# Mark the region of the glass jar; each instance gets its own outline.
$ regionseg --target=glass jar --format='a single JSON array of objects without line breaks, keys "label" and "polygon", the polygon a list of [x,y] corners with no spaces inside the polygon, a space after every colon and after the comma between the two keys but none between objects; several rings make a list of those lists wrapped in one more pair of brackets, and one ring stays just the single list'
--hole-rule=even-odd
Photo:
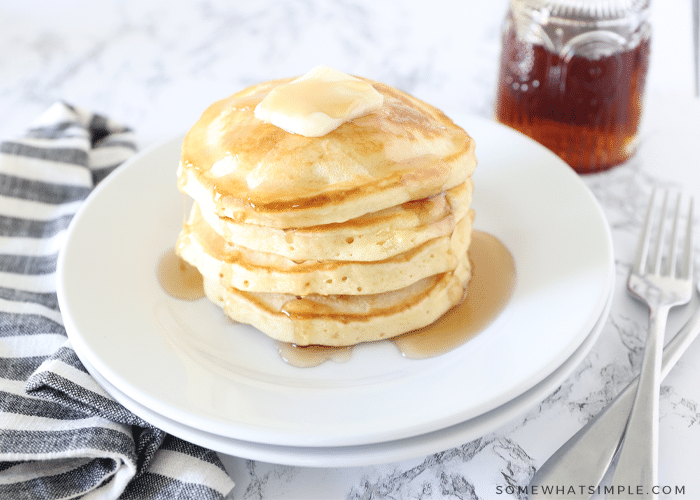
[{"label": "glass jar", "polygon": [[496,102],[496,119],[524,133],[553,151],[579,173],[590,173],[604,170],[628,160],[636,150],[646,76],[649,62],[651,30],[648,20],[649,0],[511,0],[502,35],[502,51]]}]

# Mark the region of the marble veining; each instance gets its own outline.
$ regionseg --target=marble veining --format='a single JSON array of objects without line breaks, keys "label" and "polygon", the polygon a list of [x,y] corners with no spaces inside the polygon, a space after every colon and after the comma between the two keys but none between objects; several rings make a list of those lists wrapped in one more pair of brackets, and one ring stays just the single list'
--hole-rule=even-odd
[{"label": "marble veining", "polygon": [[[455,448],[429,456],[422,460],[404,464],[378,468],[358,468],[356,481],[351,485],[345,498],[349,500],[400,499],[420,499],[449,498],[469,499],[488,498],[490,493],[496,493],[495,488],[489,493],[490,485],[486,484],[479,473],[472,474],[466,473],[471,464],[488,463],[496,468],[493,473],[500,479],[503,488],[525,484],[536,470],[534,460],[513,440],[493,433]],[[250,500],[267,498],[271,492],[267,489],[270,483],[287,484],[300,479],[299,468],[261,464],[247,460],[244,465],[251,478],[245,490],[232,497]],[[516,496],[521,499],[526,497]]]},{"label": "marble veining", "polygon": [[423,462],[409,469],[392,471],[376,477],[364,476],[358,485],[351,490],[347,498],[351,500],[368,500],[374,498],[435,498],[435,494],[442,496],[470,499],[478,498],[477,489],[472,478],[462,472],[463,467],[471,462],[482,453],[493,453],[504,460],[500,472],[508,484],[517,484],[518,480],[517,476],[522,474],[522,458],[529,458],[515,443],[490,435],[426,458]]}]

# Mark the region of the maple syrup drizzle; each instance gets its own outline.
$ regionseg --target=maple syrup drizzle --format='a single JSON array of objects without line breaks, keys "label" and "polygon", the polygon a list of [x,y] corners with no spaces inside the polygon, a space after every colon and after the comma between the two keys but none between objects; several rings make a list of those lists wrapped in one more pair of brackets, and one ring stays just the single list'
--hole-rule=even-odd
[{"label": "maple syrup drizzle", "polygon": [[506,247],[495,236],[479,231],[473,231],[469,251],[469,256],[472,263],[472,276],[468,286],[465,300],[445,313],[441,318],[427,327],[401,335],[391,340],[405,357],[414,358],[425,358],[439,355],[461,346],[492,323],[508,303],[515,287],[516,279],[515,265],[512,256]]},{"label": "maple syrup drizzle", "polygon": [[[515,264],[511,254],[502,242],[493,235],[480,231],[473,231],[469,254],[472,265],[472,276],[467,289],[467,295],[464,301],[451,309],[435,322],[428,326],[396,337],[388,340],[394,343],[404,357],[416,359],[433,357],[450,351],[462,345],[479,333],[492,323],[509,302],[516,284],[516,273]],[[327,361],[344,362],[351,358],[352,347],[304,346],[278,342],[278,348],[280,355],[288,364],[303,368],[317,366]]]},{"label": "maple syrup drizzle", "polygon": [[[464,344],[492,323],[508,303],[516,284],[516,270],[512,255],[499,239],[487,233],[474,230],[472,234],[469,255],[472,266],[472,276],[467,288],[467,295],[464,301],[448,311],[437,321],[426,327],[389,339],[398,349],[404,357],[417,359],[433,357],[450,351]],[[205,296],[202,276],[196,268],[182,259],[173,249],[169,249],[160,257],[157,267],[157,276],[159,284],[168,295],[182,300],[196,300]],[[352,346],[338,347],[313,345],[301,346],[277,341],[277,347],[280,357],[287,363],[295,367],[306,368],[317,366],[327,361],[346,362],[352,358]]]},{"label": "maple syrup drizzle", "polygon": [[186,262],[176,253],[174,249],[170,249],[161,255],[158,262],[156,273],[158,281],[162,289],[169,295],[174,298],[186,300],[195,300],[204,297],[203,278],[197,268]]},{"label": "maple syrup drizzle", "polygon": [[332,361],[340,363],[349,361],[352,355],[352,346],[342,347],[323,346],[317,345],[303,346],[277,341],[277,347],[280,357],[287,363],[295,367],[306,368],[317,366],[327,361]]}]

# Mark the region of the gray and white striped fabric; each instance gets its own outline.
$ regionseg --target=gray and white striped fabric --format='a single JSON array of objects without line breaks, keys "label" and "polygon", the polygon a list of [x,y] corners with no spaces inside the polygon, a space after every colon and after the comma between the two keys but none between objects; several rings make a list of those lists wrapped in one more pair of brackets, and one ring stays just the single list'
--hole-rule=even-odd
[{"label": "gray and white striped fabric", "polygon": [[215,453],[157,430],[115,402],[92,378],[80,362],[67,337],[57,302],[55,276],[57,257],[70,220],[93,187],[136,151],[134,133],[109,119],[58,102],[41,115],[22,138],[0,142],[0,499],[222,499],[234,486]]}]

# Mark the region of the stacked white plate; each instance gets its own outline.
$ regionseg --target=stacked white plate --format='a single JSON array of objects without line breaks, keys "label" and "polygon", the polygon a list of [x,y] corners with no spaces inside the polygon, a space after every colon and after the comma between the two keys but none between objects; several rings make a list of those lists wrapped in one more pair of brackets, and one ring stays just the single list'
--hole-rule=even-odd
[{"label": "stacked white plate", "polygon": [[352,466],[388,462],[424,455],[457,446],[492,431],[536,405],[556,389],[591,349],[608,316],[615,274],[610,231],[599,204],[577,175],[557,157],[530,139],[496,123],[475,117],[454,118],[476,139],[479,166],[474,176],[475,229],[494,234],[510,249],[517,267],[517,284],[508,306],[488,328],[459,348],[440,356],[419,360],[404,358],[390,341],[357,346],[344,363],[330,361],[313,368],[292,367],[280,357],[275,342],[249,326],[231,323],[209,300],[185,301],[170,297],[159,286],[155,271],[162,255],[173,247],[183,221],[183,196],[175,186],[182,136],[143,152],[119,168],[96,189],[73,220],[65,246],[59,258],[58,296],[69,338],[87,369],[115,399],[145,420],[177,436],[226,454],[278,463],[309,466]]}]

